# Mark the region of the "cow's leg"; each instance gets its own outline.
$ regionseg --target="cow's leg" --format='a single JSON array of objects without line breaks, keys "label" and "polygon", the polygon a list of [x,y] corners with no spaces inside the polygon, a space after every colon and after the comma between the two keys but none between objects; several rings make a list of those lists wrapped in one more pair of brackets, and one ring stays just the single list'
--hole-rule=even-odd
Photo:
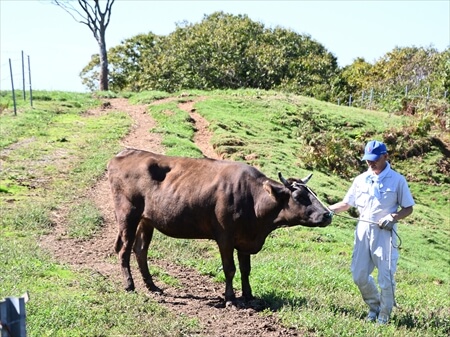
[{"label": "cow's leg", "polygon": [[234,262],[233,255],[234,249],[232,244],[230,244],[231,240],[224,239],[222,242],[218,242],[222,263],[224,273],[226,282],[225,289],[225,299],[227,303],[232,302],[236,300],[235,294],[233,288],[233,279],[236,271],[236,267]]},{"label": "cow's leg", "polygon": [[138,227],[134,246],[134,250],[139,268],[147,289],[153,292],[162,293],[162,290],[155,285],[149,270],[147,258],[148,254],[148,249],[152,239],[154,228],[143,220],[142,219]]},{"label": "cow's leg", "polygon": [[[116,246],[118,250],[119,259],[126,289],[128,291],[134,291],[135,287],[130,268],[130,257],[136,234],[136,232],[140,219],[140,214],[132,204],[126,199],[126,198],[122,198],[116,201],[116,219],[118,224],[119,230]],[[119,243],[121,240],[121,246]]]},{"label": "cow's leg", "polygon": [[245,299],[246,300],[250,300],[254,298],[252,294],[251,285],[250,287],[249,277],[251,270],[251,259],[249,254],[242,253],[238,251],[238,254],[239,266],[241,274],[242,294]]}]

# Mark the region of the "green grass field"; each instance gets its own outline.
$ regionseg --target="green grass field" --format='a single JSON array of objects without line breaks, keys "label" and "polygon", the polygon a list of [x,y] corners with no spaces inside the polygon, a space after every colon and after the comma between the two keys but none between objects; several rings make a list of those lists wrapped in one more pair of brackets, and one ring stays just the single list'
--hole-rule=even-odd
[{"label": "green grass field", "polygon": [[[89,108],[100,105],[100,100],[90,95],[58,92],[35,92],[34,110],[21,101],[17,116],[13,116],[6,92],[1,92],[1,103],[9,106],[0,116],[0,254],[3,267],[0,273],[0,298],[30,292],[32,299],[27,305],[27,328],[30,336],[103,336],[126,335],[151,336],[184,336],[195,330],[195,322],[184,317],[174,317],[164,308],[140,294],[126,294],[117,283],[113,283],[93,273],[75,271],[55,260],[38,246],[38,238],[52,229],[51,213],[64,205],[70,205],[71,217],[80,226],[74,226],[71,235],[87,238],[102,226],[99,210],[79,198],[104,172],[106,163],[120,148],[119,142],[133,124],[125,113],[109,113],[94,118],[85,113]],[[255,296],[268,302],[267,314],[274,310],[285,326],[295,328],[308,336],[447,336],[450,332],[450,248],[449,180],[435,165],[445,159],[445,154],[431,145],[426,153],[401,160],[400,153],[392,165],[408,177],[417,205],[413,214],[400,224],[399,233],[403,241],[396,279],[398,308],[394,309],[392,323],[381,331],[363,321],[366,309],[351,278],[350,263],[355,221],[336,217],[331,226],[319,229],[299,227],[277,230],[270,235],[261,252],[252,258],[251,282]],[[446,137],[443,131],[431,130],[429,134],[410,139],[400,130],[409,130],[418,122],[411,117],[337,106],[298,96],[252,90],[191,92],[189,96],[149,108],[149,113],[158,122],[153,132],[162,133],[166,154],[198,157],[202,154],[192,141],[194,130],[187,113],[177,108],[177,102],[202,96],[207,98],[195,104],[197,111],[209,121],[214,149],[229,159],[249,162],[274,179],[278,170],[286,176],[301,177],[314,170],[314,176],[309,184],[322,199],[331,204],[344,196],[353,176],[363,169],[355,160],[366,141],[393,133],[405,150],[431,137]],[[213,242],[176,240],[156,234],[149,254],[197,268],[201,273],[223,282],[219,253]],[[148,103],[171,95],[157,91],[139,94],[123,93],[132,103]],[[234,284],[239,287],[239,273]],[[314,152],[318,147],[322,154]],[[169,118],[166,110],[172,111]]]}]

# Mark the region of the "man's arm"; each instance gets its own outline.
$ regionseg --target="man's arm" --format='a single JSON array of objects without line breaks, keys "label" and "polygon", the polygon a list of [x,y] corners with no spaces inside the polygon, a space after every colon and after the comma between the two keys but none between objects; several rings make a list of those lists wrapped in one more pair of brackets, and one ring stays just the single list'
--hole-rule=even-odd
[{"label": "man's arm", "polygon": [[348,204],[342,201],[337,203],[336,203],[330,206],[329,207],[330,210],[336,213],[338,213],[346,211],[351,208],[351,205]]},{"label": "man's arm", "polygon": [[413,210],[413,206],[408,207],[402,208],[397,212],[391,214],[394,220],[397,221],[401,220],[401,219],[405,218],[411,214],[412,214]]}]

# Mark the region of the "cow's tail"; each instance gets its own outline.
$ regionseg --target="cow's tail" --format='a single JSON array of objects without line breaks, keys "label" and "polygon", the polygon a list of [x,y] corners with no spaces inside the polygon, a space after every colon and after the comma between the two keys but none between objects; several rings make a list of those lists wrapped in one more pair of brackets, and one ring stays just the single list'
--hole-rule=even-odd
[{"label": "cow's tail", "polygon": [[115,252],[118,254],[120,251],[123,245],[123,240],[122,242],[121,236],[122,235],[118,234],[116,239],[114,249],[115,247]]}]

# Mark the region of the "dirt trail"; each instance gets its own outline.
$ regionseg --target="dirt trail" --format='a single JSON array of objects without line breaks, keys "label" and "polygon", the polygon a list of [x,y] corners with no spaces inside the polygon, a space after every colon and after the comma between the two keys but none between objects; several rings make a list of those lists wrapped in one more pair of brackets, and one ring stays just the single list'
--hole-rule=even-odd
[{"label": "dirt trail", "polygon": [[[201,325],[201,336],[257,336],[264,337],[287,336],[297,336],[301,335],[298,331],[281,327],[277,322],[276,315],[262,317],[258,312],[264,309],[264,303],[257,300],[247,305],[241,305],[225,308],[223,300],[224,284],[213,282],[210,278],[201,275],[194,270],[163,260],[152,260],[152,264],[157,265],[181,283],[181,287],[175,288],[155,282],[164,289],[164,295],[160,296],[149,295],[173,312],[198,319]],[[105,174],[83,197],[87,197],[94,201],[104,217],[104,228],[90,240],[77,240],[69,238],[66,233],[65,216],[65,210],[60,210],[54,214],[56,226],[53,234],[42,237],[41,245],[55,256],[59,261],[70,264],[73,268],[88,269],[100,274],[114,282],[122,282],[121,275],[118,265],[113,263],[110,257],[115,255],[113,248],[116,235],[113,206],[111,201],[109,185]],[[100,109],[89,111],[88,114],[103,114],[114,110],[127,112],[134,122],[131,132],[122,141],[123,146],[144,149],[159,153],[165,153],[159,135],[148,132],[156,124],[146,112],[148,106],[130,105],[126,99],[117,98],[111,100]],[[212,158],[218,158],[209,142],[211,136],[207,128],[208,122],[194,110],[194,101],[179,104],[180,108],[190,113],[191,118],[195,121],[196,134],[194,140],[205,156]],[[139,276],[136,268],[134,268],[136,286],[137,292],[147,292]],[[165,100],[153,103],[158,104]]]}]

